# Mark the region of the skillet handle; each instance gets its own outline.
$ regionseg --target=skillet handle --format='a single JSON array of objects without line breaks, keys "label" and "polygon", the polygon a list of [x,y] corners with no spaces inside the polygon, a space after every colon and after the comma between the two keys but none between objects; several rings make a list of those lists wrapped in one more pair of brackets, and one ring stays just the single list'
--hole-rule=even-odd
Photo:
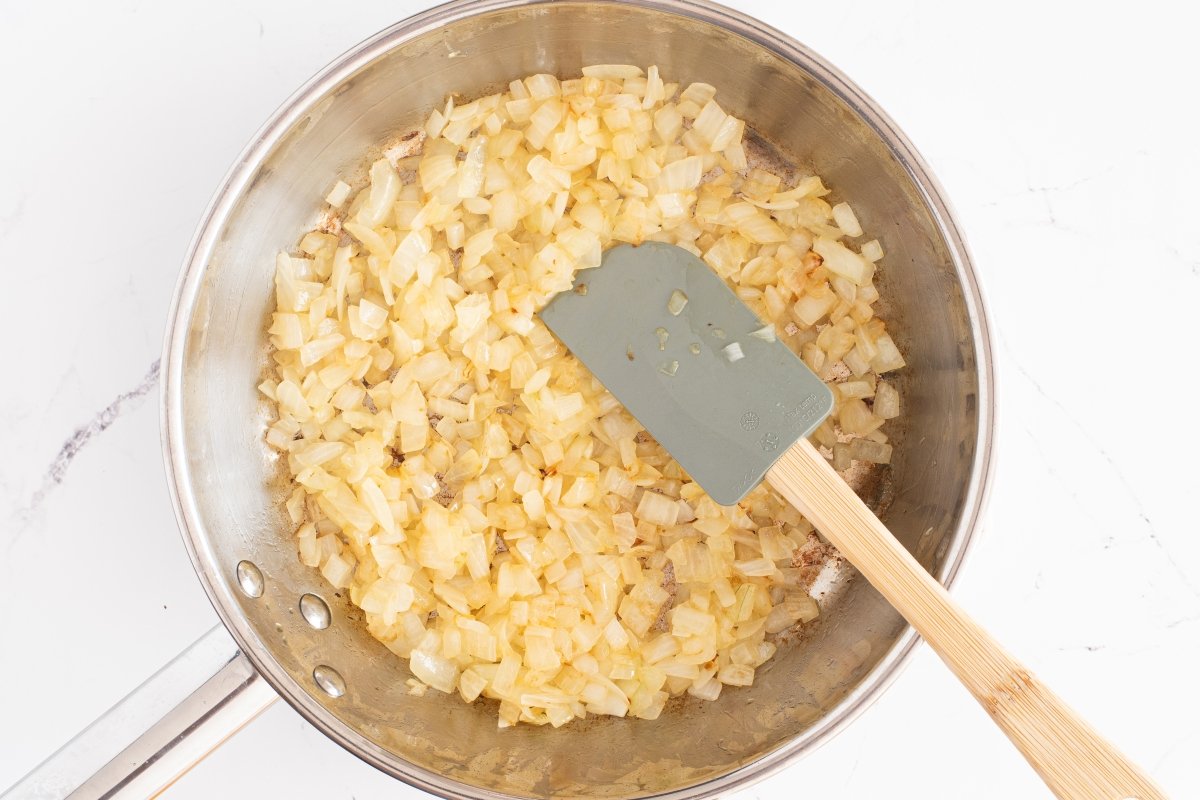
[{"label": "skillet handle", "polygon": [[981,704],[1060,800],[1166,800],[1166,795],[1148,775],[1105,740],[960,608],[942,587],[893,536],[806,439],[799,440],[767,472],[767,482],[803,514],[911,624]]},{"label": "skillet handle", "polygon": [[0,800],[94,800],[113,798],[128,800],[155,797],[278,698],[237,647],[223,626],[216,626],[0,796]]}]

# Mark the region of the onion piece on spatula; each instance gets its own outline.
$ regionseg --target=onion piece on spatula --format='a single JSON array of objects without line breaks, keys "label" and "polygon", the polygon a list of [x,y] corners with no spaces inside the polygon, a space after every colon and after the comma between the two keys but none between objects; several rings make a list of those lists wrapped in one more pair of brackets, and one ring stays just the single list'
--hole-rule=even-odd
[{"label": "onion piece on spatula", "polygon": [[719,504],[734,505],[763,479],[801,512],[915,628],[983,706],[1057,796],[1066,800],[1166,800],[1152,780],[1108,743],[972,620],[892,535],[805,438],[832,410],[832,392],[782,342],[758,334],[763,324],[704,262],[674,245],[650,242],[637,246],[623,245],[607,250],[600,267],[578,272],[574,288],[555,297],[540,314],[544,322]]}]

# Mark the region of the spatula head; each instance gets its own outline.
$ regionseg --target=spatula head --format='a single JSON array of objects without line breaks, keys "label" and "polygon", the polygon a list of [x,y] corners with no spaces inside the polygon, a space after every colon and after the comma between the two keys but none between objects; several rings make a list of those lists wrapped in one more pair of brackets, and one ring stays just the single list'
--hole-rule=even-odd
[{"label": "spatula head", "polygon": [[[810,433],[832,411],[833,395],[826,385],[774,335],[702,260],[674,245],[650,242],[638,246],[622,245],[607,250],[599,267],[577,273],[574,288],[556,296],[541,313],[542,320],[665,448],[717,503],[731,506],[757,485],[774,461],[799,438]],[[687,304],[673,314],[684,297]]]}]

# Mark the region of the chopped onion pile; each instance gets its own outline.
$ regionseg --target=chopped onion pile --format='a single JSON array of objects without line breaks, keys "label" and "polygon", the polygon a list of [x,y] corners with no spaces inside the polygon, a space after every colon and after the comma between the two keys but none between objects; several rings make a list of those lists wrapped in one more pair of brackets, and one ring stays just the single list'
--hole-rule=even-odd
[{"label": "chopped onion pile", "polygon": [[[725,686],[746,686],[775,650],[774,635],[817,617],[818,609],[793,563],[812,526],[764,485],[734,507],[717,506],[537,319],[535,313],[614,242],[670,241],[703,257],[771,327],[751,335],[783,340],[837,389],[837,410],[815,436],[843,469],[856,460],[886,464],[891,449],[879,427],[900,413],[898,393],[876,376],[905,363],[873,309],[878,241],[855,250],[841,240],[862,232],[849,205],[830,206],[817,176],[784,187],[782,177],[748,165],[743,122],[722,110],[710,85],[665,83],[655,67],[599,65],[568,81],[541,74],[510,84],[509,92],[435,110],[419,135],[370,166],[368,184],[355,194],[340,180],[328,195],[327,223],[276,259],[277,308],[270,329],[276,375],[260,387],[278,409],[266,440],[284,453],[296,487],[287,503],[303,560],[365,611],[370,632],[410,664],[415,694],[424,688],[498,700],[501,727],[522,721],[559,726],[592,713],[656,719],[672,694],[714,700]],[[670,301],[673,314],[687,301],[681,293]]]}]

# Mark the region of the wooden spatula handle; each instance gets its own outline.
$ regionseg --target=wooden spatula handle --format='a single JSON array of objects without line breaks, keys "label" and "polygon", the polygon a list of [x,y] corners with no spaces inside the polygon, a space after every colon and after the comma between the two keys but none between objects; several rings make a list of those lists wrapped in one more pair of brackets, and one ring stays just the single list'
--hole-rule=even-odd
[{"label": "wooden spatula handle", "polygon": [[811,521],[923,637],[993,718],[1060,800],[1166,800],[1166,795],[1136,766],[1105,740],[962,610],[883,525],[807,440],[802,439],[778,460],[767,474],[767,482]]}]

